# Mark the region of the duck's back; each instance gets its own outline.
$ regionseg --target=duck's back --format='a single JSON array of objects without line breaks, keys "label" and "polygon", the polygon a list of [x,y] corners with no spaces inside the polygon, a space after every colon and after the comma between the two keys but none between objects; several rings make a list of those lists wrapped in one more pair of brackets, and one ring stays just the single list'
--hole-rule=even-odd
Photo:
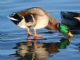
[{"label": "duck's back", "polygon": [[48,13],[46,11],[39,7],[31,7],[33,8],[24,9],[26,10],[18,11],[17,13],[23,16],[25,16],[29,14],[40,15],[44,15],[48,16]]}]

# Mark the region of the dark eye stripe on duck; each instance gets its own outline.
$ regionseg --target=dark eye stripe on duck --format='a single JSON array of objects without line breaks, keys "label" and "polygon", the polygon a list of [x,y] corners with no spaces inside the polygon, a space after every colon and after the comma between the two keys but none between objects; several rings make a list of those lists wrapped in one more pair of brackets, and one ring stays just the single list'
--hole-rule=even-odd
[{"label": "dark eye stripe on duck", "polygon": [[32,22],[30,21],[34,22],[33,21],[32,19],[33,19],[31,14],[28,15],[24,17],[26,22]]},{"label": "dark eye stripe on duck", "polygon": [[24,18],[22,16],[16,13],[13,13],[10,17],[14,18],[15,19],[17,20],[11,20],[16,24],[17,24]]},{"label": "dark eye stripe on duck", "polygon": [[16,19],[20,20],[20,21],[24,18],[22,16],[16,13],[13,17]]}]

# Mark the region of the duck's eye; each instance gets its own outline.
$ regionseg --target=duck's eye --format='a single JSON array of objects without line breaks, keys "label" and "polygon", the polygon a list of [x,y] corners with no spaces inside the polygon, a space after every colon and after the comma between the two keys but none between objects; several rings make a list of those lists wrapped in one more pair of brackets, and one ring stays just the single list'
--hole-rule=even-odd
[{"label": "duck's eye", "polygon": [[30,13],[29,15],[25,16],[25,20],[26,22],[30,22],[32,19],[32,17]]}]

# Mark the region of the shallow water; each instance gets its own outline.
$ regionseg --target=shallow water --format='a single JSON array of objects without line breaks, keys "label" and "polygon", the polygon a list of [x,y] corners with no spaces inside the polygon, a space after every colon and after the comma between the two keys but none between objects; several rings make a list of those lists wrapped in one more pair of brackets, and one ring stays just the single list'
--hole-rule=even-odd
[{"label": "shallow water", "polygon": [[[26,60],[28,59],[24,57],[24,58],[18,56],[12,55],[16,53],[17,49],[14,49],[15,46],[16,48],[17,43],[24,42],[26,42],[27,36],[27,34],[25,30],[23,29],[21,29],[12,23],[7,17],[7,16],[13,12],[14,12],[25,9],[32,7],[41,7],[45,9],[49,14],[49,15],[53,16],[60,22],[61,20],[60,11],[75,11],[80,12],[80,0],[39,0],[41,1],[37,0],[7,0],[3,1],[5,0],[0,0],[0,60]],[[54,50],[50,50],[51,53],[47,52],[50,54],[46,59],[47,60],[71,60],[71,59],[75,60],[79,60],[80,58],[80,39],[79,41],[80,36],[78,33],[77,35],[73,35],[75,36],[71,39],[69,46],[68,44],[67,47],[63,49],[62,49],[57,46],[57,50],[56,48],[56,50],[60,51],[56,53],[57,52]],[[57,42],[61,43],[60,42],[60,39],[61,41],[62,37],[64,37],[63,35],[57,32],[52,31],[52,33],[51,33],[48,31],[44,29],[40,29],[42,30],[38,30],[38,33],[43,35],[45,37],[42,39],[38,39],[38,42],[42,43],[41,44],[45,43],[49,44],[47,43],[53,43],[52,47],[53,46],[55,46],[57,45],[53,45]],[[51,47],[51,45],[47,48],[51,49],[52,48],[48,48]],[[39,60],[43,60],[45,59],[41,59]],[[32,36],[31,39],[33,40]],[[54,51],[55,53],[53,53]],[[45,39],[46,38],[48,39]]]}]

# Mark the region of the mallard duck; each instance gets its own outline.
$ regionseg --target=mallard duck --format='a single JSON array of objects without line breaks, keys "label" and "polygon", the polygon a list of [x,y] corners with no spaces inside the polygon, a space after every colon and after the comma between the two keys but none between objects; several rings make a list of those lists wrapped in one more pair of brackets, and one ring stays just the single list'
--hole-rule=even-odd
[{"label": "mallard duck", "polygon": [[[20,11],[13,13],[8,17],[17,25],[22,28],[25,28],[27,30],[28,34],[28,35],[32,35],[37,38],[41,38],[42,36],[37,34],[36,30],[38,29],[45,28],[51,30],[58,30],[63,33],[67,34],[72,37],[73,36],[69,30],[67,29],[69,28],[64,25],[57,22],[57,20],[48,15],[48,13],[43,9],[39,7],[33,7],[31,8],[30,8]],[[34,33],[32,34],[30,31],[30,29],[33,29]]]},{"label": "mallard duck", "polygon": [[62,11],[61,13],[62,23],[68,26],[69,26],[70,30],[79,30],[80,28],[80,13],[78,12],[65,11]]}]

